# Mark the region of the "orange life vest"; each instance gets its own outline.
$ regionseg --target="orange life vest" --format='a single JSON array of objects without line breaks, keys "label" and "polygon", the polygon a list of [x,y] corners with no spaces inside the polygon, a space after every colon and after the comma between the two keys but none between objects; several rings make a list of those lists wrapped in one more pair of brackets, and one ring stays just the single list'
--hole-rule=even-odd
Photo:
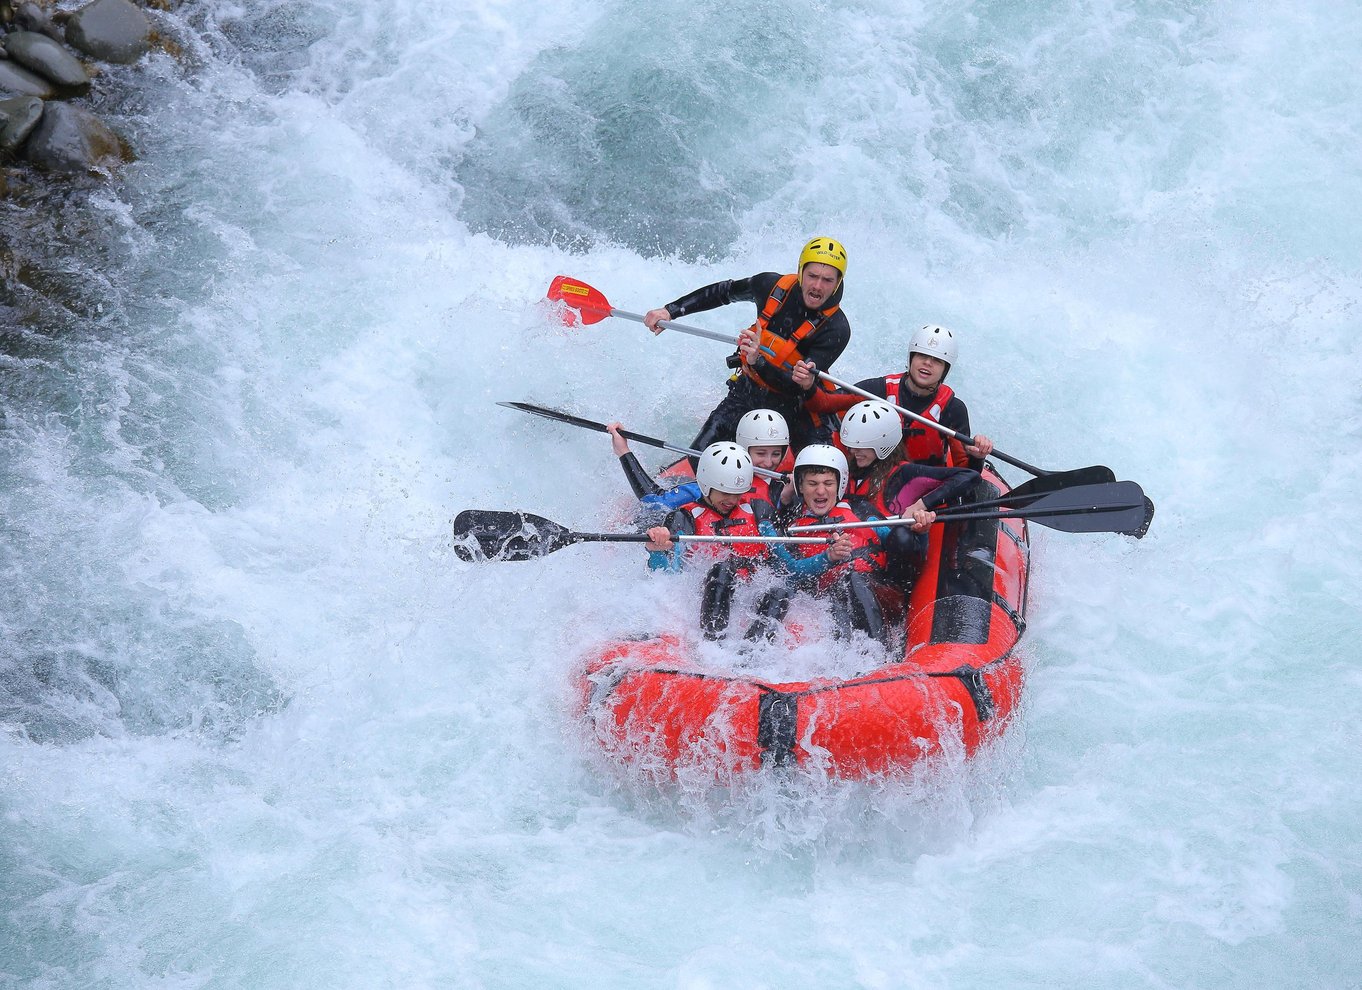
[{"label": "orange life vest", "polygon": [[[963,446],[939,431],[905,417],[904,442],[908,460],[951,466],[963,464]],[[931,403],[920,415],[939,423],[944,410],[954,394],[952,389],[942,383],[938,387]],[[893,405],[904,405],[899,400],[904,373],[885,377],[885,389],[888,402]]]},{"label": "orange life vest", "polygon": [[[759,348],[768,363],[789,373],[803,357],[799,347],[805,339],[818,331],[832,315],[838,312],[840,306],[834,305],[820,310],[814,319],[805,321],[786,339],[768,330],[769,322],[785,303],[792,289],[796,288],[800,278],[797,274],[783,275],[770,292],[755,323],[749,328],[759,333]],[[767,390],[775,391],[772,385],[764,380],[743,358],[742,372]]]}]

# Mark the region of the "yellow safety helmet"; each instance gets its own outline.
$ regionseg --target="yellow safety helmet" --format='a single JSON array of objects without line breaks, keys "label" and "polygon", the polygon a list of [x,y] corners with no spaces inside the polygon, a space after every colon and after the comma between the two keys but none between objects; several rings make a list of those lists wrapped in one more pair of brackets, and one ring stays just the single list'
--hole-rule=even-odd
[{"label": "yellow safety helmet", "polygon": [[798,261],[797,271],[801,272],[806,264],[815,262],[829,265],[837,270],[841,278],[845,278],[847,261],[846,250],[840,242],[827,237],[815,237],[804,246]]}]

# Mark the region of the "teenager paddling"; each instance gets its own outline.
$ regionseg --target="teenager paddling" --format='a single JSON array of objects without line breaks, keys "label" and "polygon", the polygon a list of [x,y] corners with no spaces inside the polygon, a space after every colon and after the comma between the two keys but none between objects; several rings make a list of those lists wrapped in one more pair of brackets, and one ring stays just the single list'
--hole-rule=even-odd
[{"label": "teenager paddling", "polygon": [[746,451],[731,441],[711,444],[699,456],[695,475],[701,498],[675,509],[666,525],[648,529],[649,569],[679,571],[690,561],[712,561],[706,576],[701,608],[701,626],[706,639],[719,639],[728,627],[733,593],[737,581],[749,577],[755,565],[767,557],[767,545],[739,543],[725,545],[677,544],[672,535],[760,536],[759,524],[770,519],[772,508],[764,499],[749,499],[753,478],[752,461]]},{"label": "teenager paddling", "polygon": [[[748,278],[722,281],[706,286],[645,314],[644,323],[655,333],[661,333],[658,323],[737,302],[752,302],[757,308],[757,321],[739,335],[738,351],[728,359],[736,371],[729,382],[727,395],[712,412],[690,446],[698,450],[717,440],[733,438],[738,419],[756,408],[772,408],[786,419],[796,451],[809,443],[828,439],[831,426],[805,409],[805,402],[816,388],[811,373],[815,368],[830,369],[849,343],[852,328],[840,308],[848,259],[842,244],[828,237],[815,237],[804,246],[794,274],[761,273]],[[802,381],[793,376],[797,368],[806,370]]]},{"label": "teenager paddling", "polygon": [[[904,372],[867,379],[856,383],[858,388],[936,422],[965,436],[971,436],[968,411],[964,403],[944,381],[959,355],[955,332],[937,325],[928,325],[913,333],[909,343],[907,367]],[[974,435],[972,444],[966,445],[916,421],[908,420],[904,425],[905,450],[909,460],[939,465],[967,466],[978,471],[993,448],[992,441],[985,435]],[[809,408],[822,415],[844,411],[864,398],[849,392],[820,390],[811,394]],[[797,369],[792,376],[797,383],[810,384],[814,377],[802,369]]]}]

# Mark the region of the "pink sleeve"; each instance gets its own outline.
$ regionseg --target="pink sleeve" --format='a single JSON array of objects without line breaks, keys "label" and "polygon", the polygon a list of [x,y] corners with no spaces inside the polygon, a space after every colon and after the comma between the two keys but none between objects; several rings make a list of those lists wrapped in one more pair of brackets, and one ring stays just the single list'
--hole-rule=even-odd
[{"label": "pink sleeve", "polygon": [[901,515],[905,509],[940,486],[942,482],[938,479],[927,477],[917,477],[905,483],[888,507],[890,512],[895,515]]}]

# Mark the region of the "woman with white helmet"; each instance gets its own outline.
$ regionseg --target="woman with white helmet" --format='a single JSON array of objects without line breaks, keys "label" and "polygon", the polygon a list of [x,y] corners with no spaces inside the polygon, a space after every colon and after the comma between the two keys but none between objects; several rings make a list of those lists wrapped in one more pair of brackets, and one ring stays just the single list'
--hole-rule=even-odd
[{"label": "woman with white helmet", "polygon": [[747,451],[755,466],[769,470],[778,469],[788,450],[790,439],[789,428],[783,416],[771,409],[759,408],[744,414],[739,420],[735,430],[735,442]]},{"label": "woman with white helmet", "polygon": [[919,572],[928,548],[926,534],[938,509],[969,491],[980,480],[979,472],[963,467],[940,467],[907,459],[900,414],[886,402],[868,399],[849,408],[842,418],[841,441],[848,451],[852,481],[849,490],[852,504],[863,518],[914,518],[914,525],[887,527],[877,530],[886,553],[885,566],[880,578],[906,594]]},{"label": "woman with white helmet", "polygon": [[977,471],[960,467],[939,467],[910,460],[907,455],[900,414],[885,401],[865,400],[849,408],[842,418],[841,443],[847,449],[851,476],[847,493],[854,498],[867,500],[865,508],[882,517],[911,514],[916,509],[933,510],[964,494],[981,477]]},{"label": "woman with white helmet", "polygon": [[[788,607],[790,589],[800,588],[833,598],[834,613],[843,630],[856,629],[877,640],[883,633],[883,616],[868,576],[884,565],[875,529],[859,529],[837,532],[833,543],[825,550],[802,544],[793,551],[777,544],[771,547],[771,561],[791,578],[782,600],[764,602],[764,619],[749,631],[749,638],[759,634],[771,635]],[[813,444],[801,450],[794,463],[794,483],[799,500],[792,525],[861,521],[843,498],[850,475],[845,455],[832,445]],[[758,526],[767,535],[777,534],[772,522],[764,520]]]},{"label": "woman with white helmet", "polygon": [[[735,442],[747,451],[755,467],[771,471],[777,471],[789,452],[790,434],[785,418],[774,410],[762,408],[747,412],[738,422],[735,432]],[[754,497],[764,498],[774,506],[791,503],[793,495],[793,489],[784,482],[755,477],[753,484]]]},{"label": "woman with white helmet", "polygon": [[[958,357],[958,341],[956,332],[939,325],[929,324],[914,332],[909,341],[907,366],[903,372],[866,379],[856,383],[857,388],[966,436],[971,436],[968,411],[964,403],[944,381]],[[904,428],[905,455],[908,460],[942,466],[967,466],[978,471],[993,448],[991,440],[983,435],[973,435],[973,444],[965,445],[917,421],[909,421]],[[808,404],[812,412],[827,415],[843,412],[864,398],[843,390],[824,391],[820,389],[813,393]],[[796,380],[805,377],[797,371]]]}]

